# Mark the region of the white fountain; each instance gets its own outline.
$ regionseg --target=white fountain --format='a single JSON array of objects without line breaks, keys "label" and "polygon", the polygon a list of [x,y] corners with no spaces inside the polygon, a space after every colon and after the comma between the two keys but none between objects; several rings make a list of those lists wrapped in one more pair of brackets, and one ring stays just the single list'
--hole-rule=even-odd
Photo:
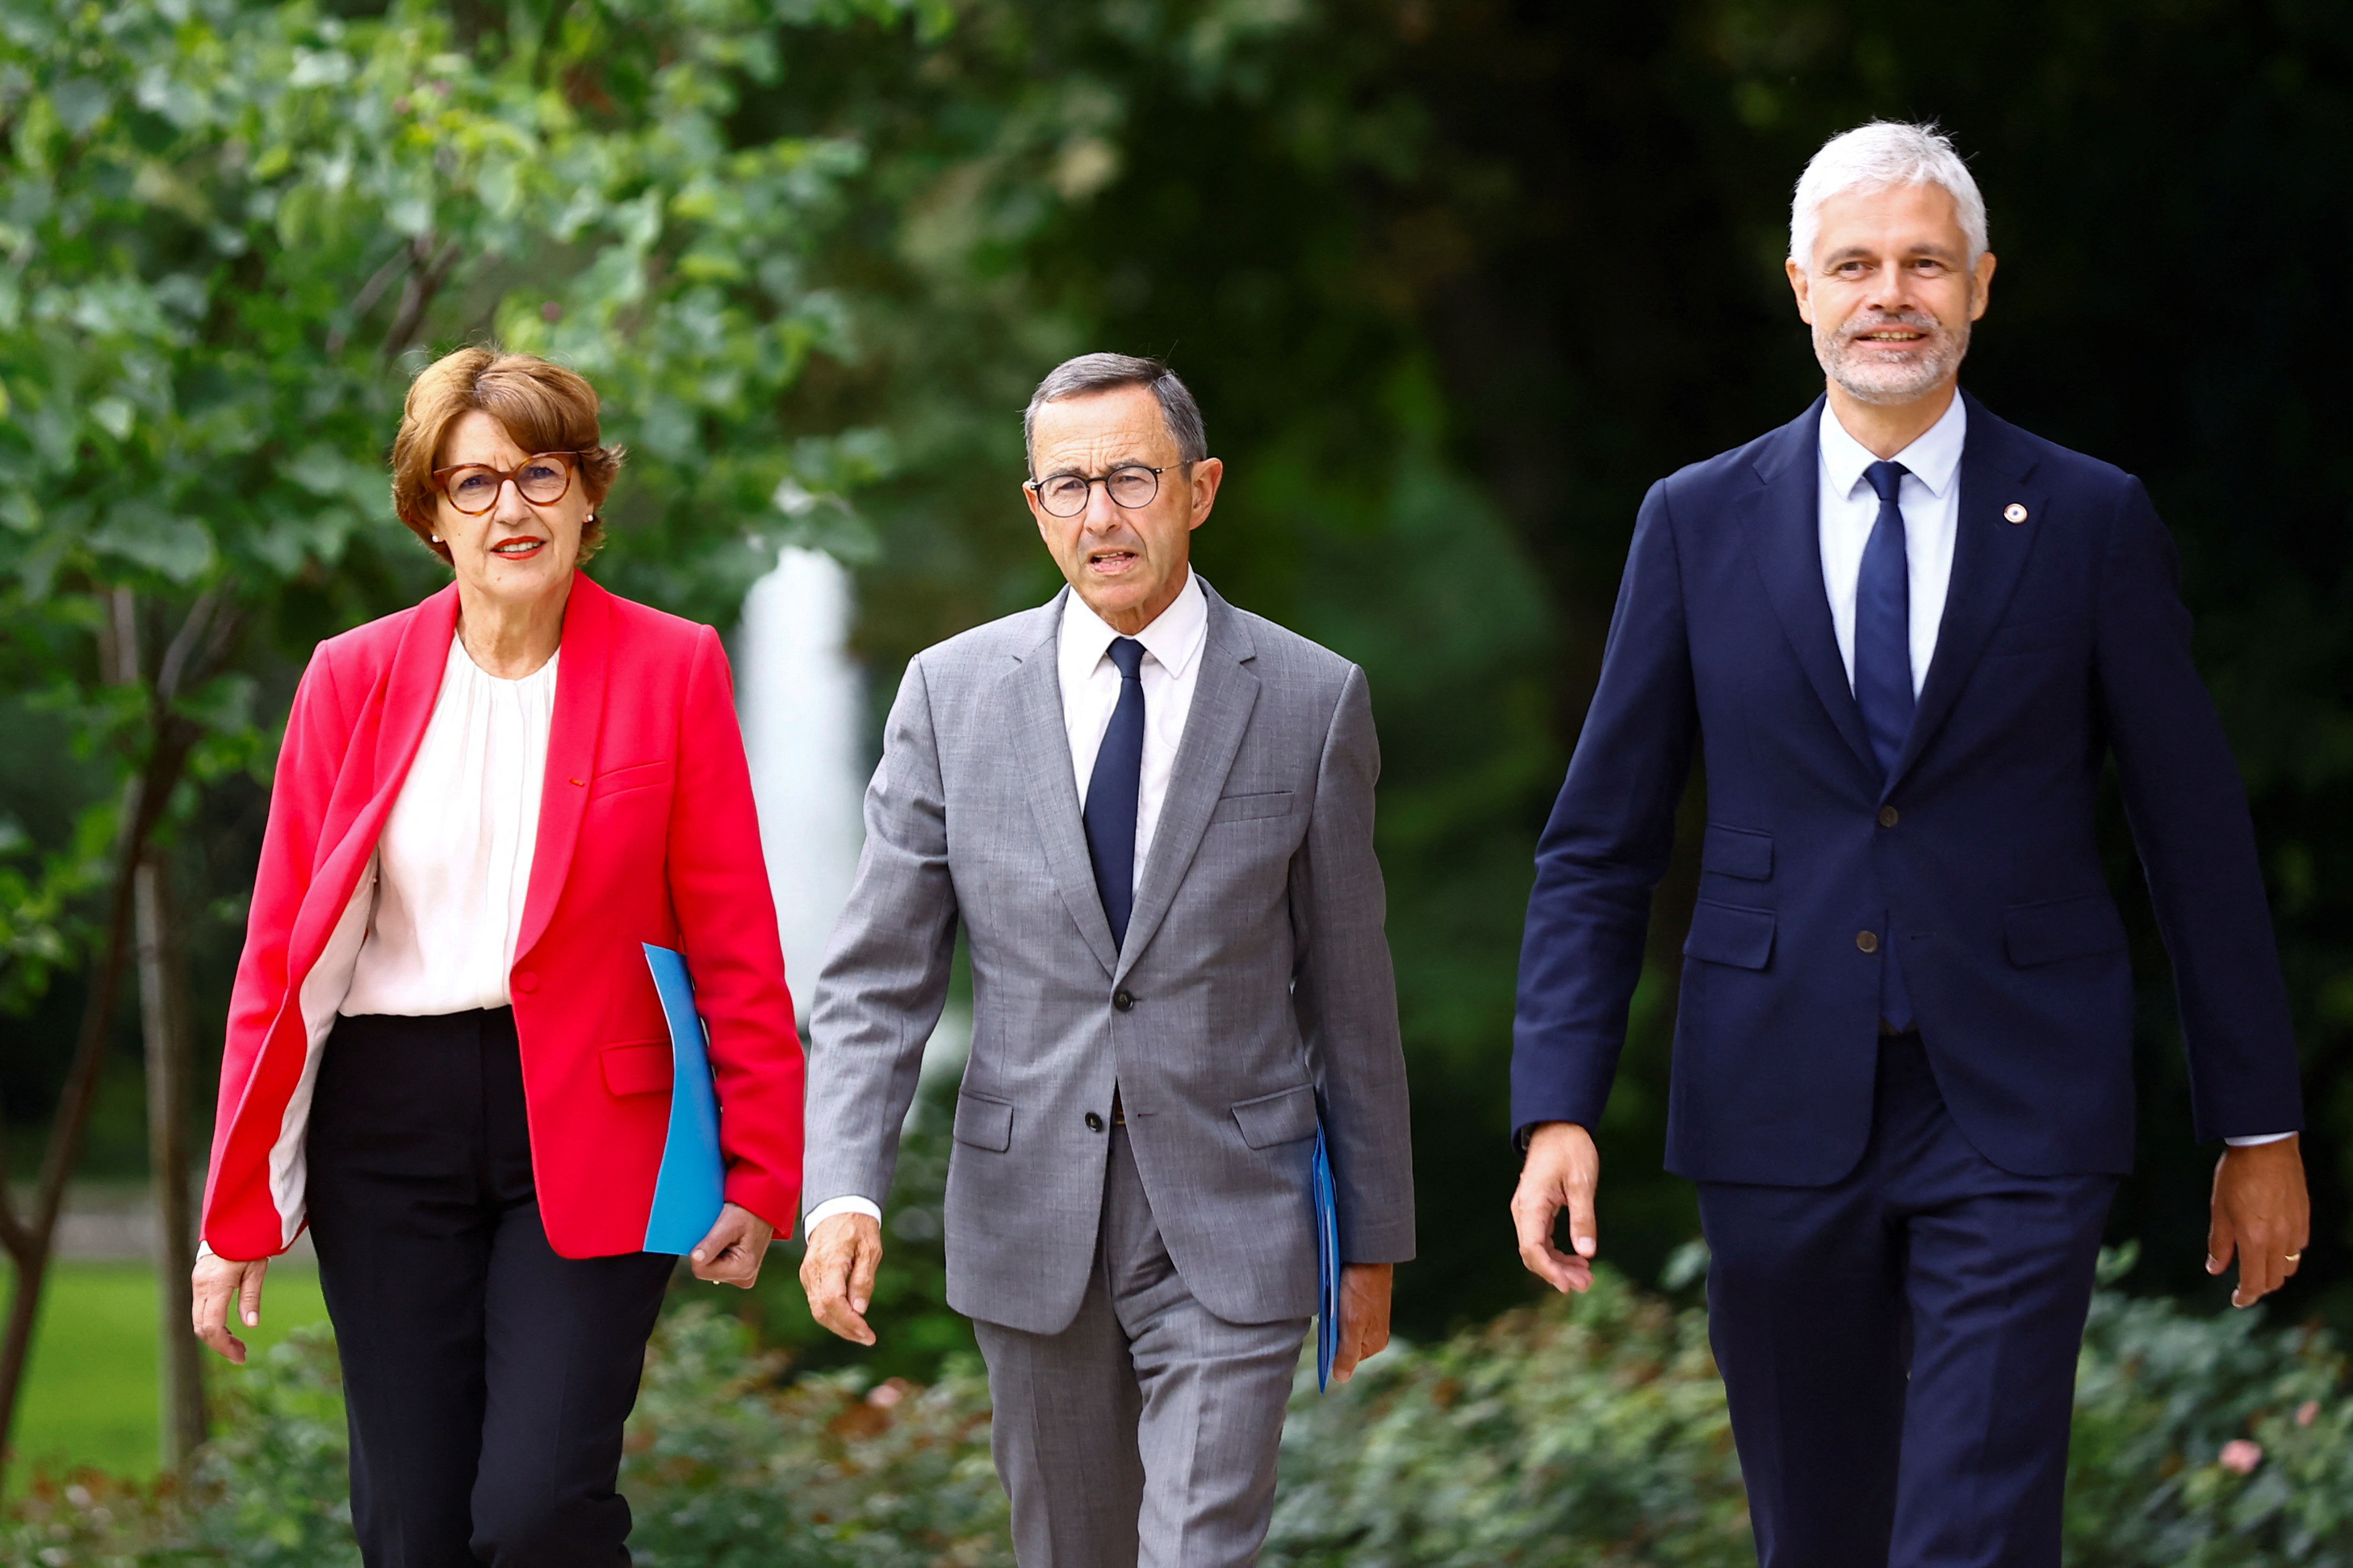
[{"label": "white fountain", "polygon": [[[807,1011],[828,935],[849,891],[862,842],[861,796],[879,746],[865,701],[862,673],[847,650],[855,606],[849,573],[834,558],[819,551],[786,546],[775,570],[756,583],[745,600],[734,653],[738,702],[791,989],[806,1038]],[[952,1007],[926,1047],[925,1073],[961,1069],[970,1028],[960,1008]]]},{"label": "white fountain", "polygon": [[828,933],[849,893],[862,839],[860,800],[871,758],[861,676],[846,649],[853,612],[850,575],[837,560],[819,551],[786,546],[776,569],[755,584],[745,601],[736,652],[737,698],[791,988],[803,1022]]}]

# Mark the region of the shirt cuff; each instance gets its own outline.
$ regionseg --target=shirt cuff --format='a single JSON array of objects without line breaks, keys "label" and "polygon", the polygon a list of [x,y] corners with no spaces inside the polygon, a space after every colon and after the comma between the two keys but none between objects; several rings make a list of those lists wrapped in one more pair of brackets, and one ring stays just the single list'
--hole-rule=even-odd
[{"label": "shirt cuff", "polygon": [[2268,1134],[2228,1137],[2223,1140],[2226,1144],[2232,1147],[2248,1147],[2277,1142],[2297,1135],[2294,1131]]},{"label": "shirt cuff", "polygon": [[825,1220],[841,1214],[861,1215],[878,1221],[881,1219],[881,1211],[876,1204],[861,1196],[845,1195],[827,1200],[808,1211],[804,1220],[802,1231],[804,1238]]}]

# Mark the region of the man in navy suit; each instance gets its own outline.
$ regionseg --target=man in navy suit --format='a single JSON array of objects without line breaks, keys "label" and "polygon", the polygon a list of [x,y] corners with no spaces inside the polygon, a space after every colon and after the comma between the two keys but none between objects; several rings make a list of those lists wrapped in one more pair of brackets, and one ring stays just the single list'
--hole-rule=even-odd
[{"label": "man in navy suit", "polygon": [[1704,761],[1707,810],[1698,899],[1684,946],[1667,1163],[1696,1182],[1708,1244],[1710,1321],[1765,1568],[2055,1566],[2073,1373],[2105,1212],[2133,1154],[2133,994],[2125,929],[2104,878],[2094,823],[2102,767],[2111,757],[2178,982],[2200,1137],[2221,1140],[2207,1267],[2240,1266],[2234,1302],[2248,1306],[2295,1272],[2307,1233],[2297,1062],[2243,789],[2191,652],[2170,539],[2135,478],[2007,425],[1957,388],[1958,370],[1994,272],[1978,188],[1947,139],[1924,127],[1874,122],[1827,142],[1797,186],[1788,275],[1827,376],[1827,395],[1790,425],[1654,485],[1641,510],[1594,702],[1540,848],[1523,952],[1514,1064],[1514,1121],[1527,1154],[1513,1210],[1526,1266],[1561,1290],[1589,1284],[1600,1121],[1695,744]]}]

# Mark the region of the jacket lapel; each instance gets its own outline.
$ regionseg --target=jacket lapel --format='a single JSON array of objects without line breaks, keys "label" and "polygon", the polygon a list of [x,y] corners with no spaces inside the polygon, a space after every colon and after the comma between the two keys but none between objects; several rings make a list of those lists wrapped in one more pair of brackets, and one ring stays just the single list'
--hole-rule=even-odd
[{"label": "jacket lapel", "polygon": [[323,950],[361,879],[417,753],[437,701],[458,617],[457,590],[454,583],[420,603],[409,616],[377,686],[363,699],[363,711],[354,724],[347,762],[365,756],[367,766],[340,766],[326,811],[322,850],[290,939],[290,956],[297,987]]},{"label": "jacket lapel", "polygon": [[458,590],[454,582],[421,603],[401,638],[388,669],[370,778],[374,796],[387,815],[418,749],[439,695],[459,617]]},{"label": "jacket lapel", "polygon": [[[1886,784],[1891,793],[1926,747],[1950,712],[2001,619],[2040,530],[2048,502],[2047,491],[2026,488],[2034,462],[2008,425],[1968,398],[1967,436],[1959,475],[1954,560],[1936,644],[1905,743]],[[2013,525],[2004,514],[2012,504],[2024,506],[2025,521]]]},{"label": "jacket lapel", "polygon": [[551,920],[568,874],[589,791],[571,784],[570,779],[593,780],[610,666],[612,633],[610,595],[584,574],[576,574],[565,608],[538,830],[523,918],[515,951],[519,959],[529,953]]},{"label": "jacket lapel", "polygon": [[1085,841],[1060,695],[1058,659],[1061,610],[1070,591],[1066,588],[1039,614],[1043,636],[1003,679],[1012,714],[1011,732],[1006,738],[1017,766],[1021,769],[1050,875],[1081,933],[1108,974],[1114,969],[1119,955],[1094,880],[1092,861]]},{"label": "jacket lapel", "polygon": [[1875,777],[1879,770],[1849,683],[1831,620],[1820,554],[1819,501],[1819,422],[1823,404],[1819,398],[1804,416],[1767,438],[1755,463],[1761,484],[1736,501],[1748,545],[1792,651],[1840,734]]},{"label": "jacket lapel", "polygon": [[1260,681],[1249,667],[1256,653],[1238,616],[1203,582],[1209,612],[1192,700],[1147,858],[1140,877],[1134,906],[1114,977],[1124,977],[1162,922],[1195,856],[1239,751],[1260,690]]}]

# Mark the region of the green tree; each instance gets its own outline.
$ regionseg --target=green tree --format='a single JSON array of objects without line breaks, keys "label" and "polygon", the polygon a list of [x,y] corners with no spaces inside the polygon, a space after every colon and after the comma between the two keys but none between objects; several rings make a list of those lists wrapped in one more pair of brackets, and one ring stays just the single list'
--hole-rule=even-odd
[{"label": "green tree", "polygon": [[[83,808],[69,847],[0,842],[5,995],[21,1008],[60,963],[84,967],[88,999],[31,1213],[0,1210],[16,1282],[0,1356],[0,1437],[16,1405],[66,1178],[73,1168],[146,892],[151,936],[174,925],[157,847],[212,785],[266,767],[278,719],[257,696],[307,638],[413,601],[441,574],[390,520],[383,459],[418,346],[482,334],[575,363],[607,398],[608,432],[633,450],[599,575],[679,610],[723,614],[788,538],[854,549],[857,525],[831,499],[880,460],[871,436],[786,440],[776,402],[818,349],[847,356],[839,300],[807,281],[804,261],[861,157],[854,142],[818,136],[742,142],[726,127],[744,93],[776,76],[779,23],[901,17],[897,0],[514,5],[491,30],[411,3],[368,20],[231,0],[136,0],[107,6],[16,3],[0,7],[0,126],[11,153],[0,220],[0,614],[11,680],[62,718],[112,784]],[[177,1247],[166,1280],[184,1282],[192,1221],[184,1207],[161,1217]],[[192,1356],[185,1303],[164,1295],[167,1353]],[[168,969],[158,952],[150,1026],[171,1016]],[[187,1076],[187,1029],[165,1026],[163,1054]]]}]

